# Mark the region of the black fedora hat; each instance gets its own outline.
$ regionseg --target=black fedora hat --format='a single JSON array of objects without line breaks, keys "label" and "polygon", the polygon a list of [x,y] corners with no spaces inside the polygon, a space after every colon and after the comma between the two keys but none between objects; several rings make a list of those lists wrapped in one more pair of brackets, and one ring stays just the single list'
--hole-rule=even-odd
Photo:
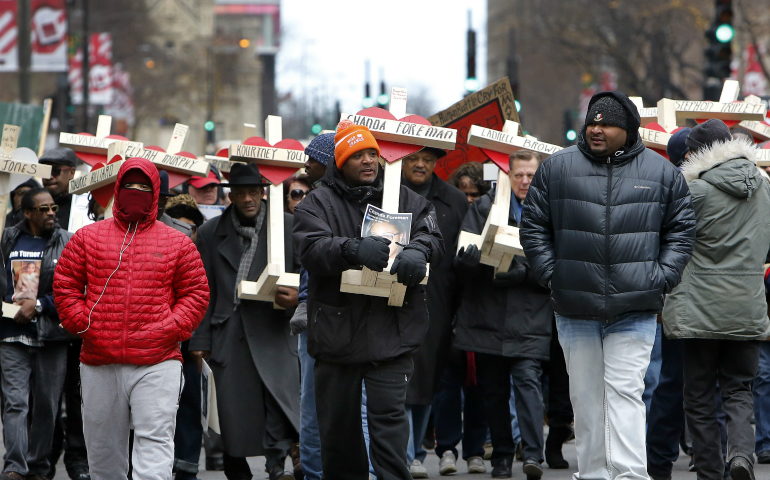
[{"label": "black fedora hat", "polygon": [[230,169],[229,185],[232,186],[244,185],[249,186],[267,186],[271,185],[263,180],[256,163],[249,163],[233,162]]}]

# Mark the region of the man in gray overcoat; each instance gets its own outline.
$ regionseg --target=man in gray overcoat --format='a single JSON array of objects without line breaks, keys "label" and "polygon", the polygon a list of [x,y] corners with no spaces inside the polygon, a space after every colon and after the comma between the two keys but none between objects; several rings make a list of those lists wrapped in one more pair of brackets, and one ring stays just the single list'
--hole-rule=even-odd
[{"label": "man in gray overcoat", "polygon": [[[284,463],[292,444],[298,442],[300,381],[296,339],[290,337],[289,324],[292,310],[297,304],[297,290],[280,287],[275,299],[276,304],[288,310],[276,310],[271,303],[237,299],[237,286],[241,280],[256,281],[267,264],[267,206],[263,198],[264,184],[256,164],[233,164],[230,180],[230,198],[232,203],[220,216],[205,223],[198,232],[197,245],[204,263],[211,291],[211,298],[207,314],[190,341],[190,355],[199,358],[208,358],[216,383],[219,417],[224,448],[225,475],[230,480],[250,479],[252,475],[245,457],[265,455],[270,480],[293,480],[293,473],[284,471]],[[294,270],[291,239],[292,217],[286,214],[284,234],[287,270]]]}]

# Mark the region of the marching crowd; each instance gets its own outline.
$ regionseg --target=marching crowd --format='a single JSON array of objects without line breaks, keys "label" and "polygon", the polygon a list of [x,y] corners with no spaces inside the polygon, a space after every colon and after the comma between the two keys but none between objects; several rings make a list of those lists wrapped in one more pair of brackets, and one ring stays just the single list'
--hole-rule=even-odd
[{"label": "marching crowd", "polygon": [[[321,134],[307,146],[306,174],[284,181],[284,253],[286,270],[300,274],[300,289],[277,286],[274,303],[239,298],[241,281],[256,281],[269,264],[267,184],[255,163],[232,163],[226,196],[219,171],[185,182],[179,195],[169,189],[168,175],[143,158],[128,159],[120,168],[109,213],[92,200],[88,211],[95,223],[68,233],[75,152],[66,148],[49,149],[39,160],[53,168],[43,188],[32,179],[15,188],[0,247],[6,275],[0,276],[5,318],[0,319],[0,363],[5,456],[1,480],[49,480],[62,453],[68,476],[73,480],[196,479],[202,447],[206,452],[206,469],[222,470],[229,480],[247,480],[253,476],[245,457],[264,456],[270,480],[427,479],[427,450],[435,448],[441,476],[461,471],[460,454],[469,474],[487,474],[484,459],[490,459],[492,478],[511,478],[517,459],[527,480],[541,479],[545,469],[576,469],[575,479],[669,479],[682,447],[699,480],[754,480],[754,461],[770,464],[770,341],[764,265],[770,251],[770,176],[756,166],[754,143],[716,119],[676,132],[668,145],[668,160],[644,146],[639,136],[640,115],[625,93],[605,92],[593,96],[577,144],[545,158],[523,149],[510,156],[510,226],[518,227],[525,256],[515,256],[506,272],[484,264],[478,245],[458,245],[462,231],[481,235],[497,194],[483,178],[480,163],[463,164],[444,182],[433,170],[446,151],[427,147],[403,159],[398,211],[411,214],[408,241],[397,233],[361,234],[367,206],[382,204],[384,183],[378,143],[367,128],[343,120],[335,133]],[[390,306],[388,298],[341,292],[342,273],[361,268],[389,272],[407,288],[402,307]],[[201,424],[201,373],[205,359],[215,379],[221,436]],[[578,464],[571,466],[562,455],[562,444],[575,438]],[[198,205],[222,205],[222,214],[205,221]]]}]

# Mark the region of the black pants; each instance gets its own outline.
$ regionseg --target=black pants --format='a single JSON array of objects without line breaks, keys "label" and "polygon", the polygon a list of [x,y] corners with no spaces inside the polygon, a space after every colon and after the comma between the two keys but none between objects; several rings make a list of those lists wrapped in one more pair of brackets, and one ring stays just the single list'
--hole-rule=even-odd
[{"label": "black pants", "polygon": [[547,371],[549,380],[548,399],[548,407],[547,414],[549,427],[571,426],[574,416],[571,401],[569,395],[569,376],[566,367],[563,349],[559,343],[556,326],[554,319],[553,332],[550,347],[550,359],[547,365]]},{"label": "black pants", "polygon": [[50,460],[51,469],[48,475],[49,479],[55,476],[55,467],[64,448],[64,464],[69,475],[72,479],[81,473],[85,473],[89,471],[86,448],[83,430],[83,424],[81,408],[82,404],[80,384],[80,352],[82,344],[81,340],[71,341],[68,347],[67,354],[65,383],[62,397],[66,405],[66,418],[62,418],[62,408],[59,409]]},{"label": "black pants", "polygon": [[350,364],[331,363],[317,360],[314,367],[316,407],[320,434],[323,478],[327,480],[360,480],[368,477],[368,463],[361,418],[362,380],[366,384],[368,425],[370,438],[370,459],[378,480],[412,480],[406,462],[406,453],[409,436],[409,421],[405,411],[406,389],[414,369],[411,354],[404,354],[390,361],[378,363]]},{"label": "black pants", "polygon": [[201,376],[198,370],[197,364],[193,358],[189,356],[189,340],[182,343],[181,349],[184,362],[183,367],[185,382],[177,411],[176,428],[174,439],[174,470],[177,474],[177,479],[190,478],[195,478],[198,471],[198,463],[201,449],[203,429],[201,423]]},{"label": "black pants", "polygon": [[721,480],[724,475],[724,467],[717,416],[717,408],[714,397],[718,381],[727,421],[727,462],[740,455],[753,464],[754,434],[750,421],[753,410],[753,400],[751,385],[758,368],[760,345],[758,341],[745,341],[698,339],[684,339],[684,406],[693,440],[694,460],[699,480]]},{"label": "black pants", "polygon": [[510,410],[511,378],[513,382],[517,415],[523,445],[522,456],[525,460],[531,458],[543,463],[543,413],[544,408],[541,382],[542,370],[541,361],[536,359],[508,357],[476,353],[477,376],[482,389],[487,420],[490,430],[493,448],[492,459],[505,458],[513,459],[516,446],[513,439]]}]

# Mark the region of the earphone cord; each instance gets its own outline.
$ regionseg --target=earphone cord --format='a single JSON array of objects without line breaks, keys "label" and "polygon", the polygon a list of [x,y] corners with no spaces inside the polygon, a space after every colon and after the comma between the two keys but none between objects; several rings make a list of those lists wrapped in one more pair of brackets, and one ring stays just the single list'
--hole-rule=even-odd
[{"label": "earphone cord", "polygon": [[86,329],[82,331],[76,333],[79,335],[89,330],[91,323],[91,315],[106,291],[107,286],[111,278],[118,270],[121,264],[122,260],[122,256],[124,252],[131,244],[135,236],[138,227],[138,223],[137,221],[132,237],[127,245],[124,246],[128,231],[130,230],[130,222],[127,230],[120,248],[119,263],[115,270],[111,273],[106,282],[102,292],[100,296],[96,302],[92,307],[89,313],[88,322]]}]

